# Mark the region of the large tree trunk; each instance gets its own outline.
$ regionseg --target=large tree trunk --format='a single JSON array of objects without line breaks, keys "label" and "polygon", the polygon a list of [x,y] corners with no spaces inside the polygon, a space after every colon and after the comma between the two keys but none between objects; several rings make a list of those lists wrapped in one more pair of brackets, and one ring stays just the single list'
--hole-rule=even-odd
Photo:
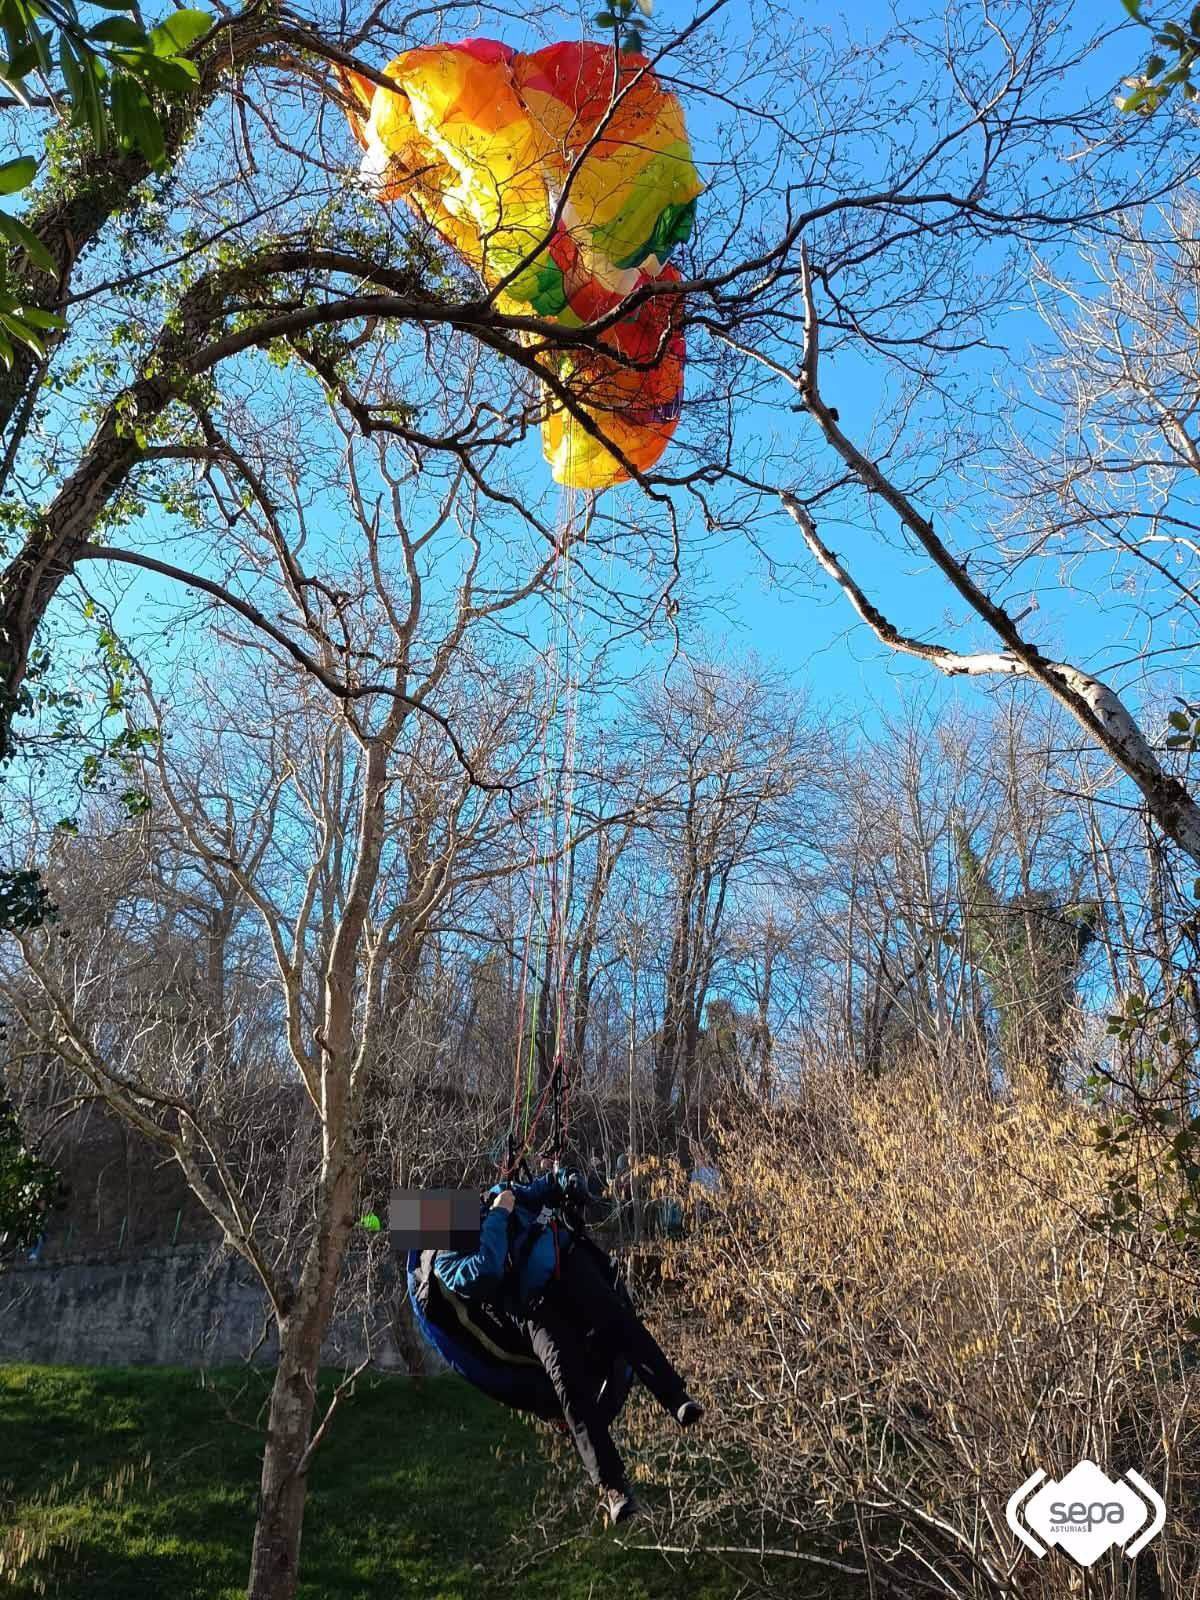
[{"label": "large tree trunk", "polygon": [[285,1324],[281,1331],[281,1350],[271,1400],[267,1438],[263,1459],[258,1510],[247,1593],[249,1600],[292,1600],[298,1584],[300,1547],[307,1488],[304,1458],[311,1432],[320,1354],[320,1338],[308,1318],[301,1326]]},{"label": "large tree trunk", "polygon": [[298,1583],[300,1546],[307,1490],[307,1453],[311,1437],[322,1344],[330,1322],[345,1248],[353,1222],[352,1203],[356,1173],[351,1163],[341,1163],[329,1187],[324,1212],[304,1267],[295,1302],[278,1319],[280,1350],[271,1400],[247,1595],[249,1600],[293,1600]]}]

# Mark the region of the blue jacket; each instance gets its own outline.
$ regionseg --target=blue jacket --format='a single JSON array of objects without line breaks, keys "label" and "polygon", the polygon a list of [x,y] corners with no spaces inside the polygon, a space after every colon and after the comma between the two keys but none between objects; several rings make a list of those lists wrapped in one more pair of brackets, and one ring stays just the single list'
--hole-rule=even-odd
[{"label": "blue jacket", "polygon": [[509,1299],[521,1308],[549,1282],[555,1271],[557,1255],[555,1236],[548,1224],[540,1220],[544,1208],[561,1205],[564,1195],[559,1173],[550,1173],[527,1184],[494,1185],[488,1192],[489,1202],[506,1187],[513,1189],[515,1203],[511,1216],[492,1205],[482,1220],[479,1249],[471,1254],[439,1250],[433,1262],[438,1278],[449,1290],[467,1298]]}]

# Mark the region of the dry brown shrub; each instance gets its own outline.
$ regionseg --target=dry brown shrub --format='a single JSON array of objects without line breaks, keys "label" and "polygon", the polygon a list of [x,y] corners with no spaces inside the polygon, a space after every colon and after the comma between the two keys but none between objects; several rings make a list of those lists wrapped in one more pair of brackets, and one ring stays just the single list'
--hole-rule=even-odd
[{"label": "dry brown shrub", "polygon": [[[1172,1246],[1148,1226],[1116,1242],[1094,1224],[1107,1176],[1084,1109],[1031,1083],[1001,1098],[950,1091],[934,1071],[914,1066],[873,1081],[813,1073],[802,1098],[769,1113],[748,1109],[725,1128],[716,1212],[671,1251],[673,1343],[713,1411],[705,1436],[653,1463],[669,1491],[670,1542],[726,1548],[770,1547],[785,1585],[786,1557],[815,1565],[854,1594],[1054,1597],[1084,1592],[1092,1600],[1190,1600],[1200,1594],[1197,1489],[1200,1365],[1182,1326],[1195,1309]],[[1020,1547],[1004,1521],[1006,1500],[1036,1467],[1059,1478],[1086,1455],[1113,1473],[1134,1466],[1166,1495],[1167,1527],[1133,1564],[1114,1550],[1084,1574],[1059,1551],[1040,1561]]]}]

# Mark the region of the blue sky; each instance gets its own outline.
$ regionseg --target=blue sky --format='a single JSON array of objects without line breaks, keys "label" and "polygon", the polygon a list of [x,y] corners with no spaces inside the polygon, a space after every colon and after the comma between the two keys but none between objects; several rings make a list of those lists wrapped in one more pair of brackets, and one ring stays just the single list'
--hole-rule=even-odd
[{"label": "blue sky", "polygon": [[[895,708],[917,687],[924,693],[982,703],[990,680],[944,680],[923,664],[890,652],[855,618],[834,584],[812,568],[807,592],[791,592],[772,583],[761,562],[734,540],[703,558],[709,589],[721,597],[720,618],[704,632],[721,648],[748,648],[785,668],[819,698],[869,722]],[[898,538],[880,542],[864,525],[859,529],[840,529],[828,539],[849,561],[852,573],[895,623],[919,637],[937,639],[964,649],[993,646],[993,638],[969,617],[924,556],[901,549]],[[1029,637],[1046,651],[1103,668],[1105,659],[1133,654],[1137,640],[1124,639],[1107,564],[1098,558],[1083,565],[1072,588],[1064,588],[1052,562],[1023,572],[1020,586],[1001,593],[1018,613],[1036,592],[1038,611],[1026,624]],[[1010,388],[1021,394],[1030,346],[1048,340],[1029,293],[1013,299],[1005,315],[987,326],[990,349],[957,356],[953,371],[963,386],[982,385],[985,401],[1002,413]],[[1077,8],[1081,27],[1095,28],[1106,5],[1116,31],[1076,83],[1104,97],[1141,62],[1147,34],[1125,22],[1119,0],[1090,0]],[[839,405],[847,432],[861,444],[868,439],[875,409],[873,369],[842,358],[826,376],[827,398]],[[919,16],[926,8],[864,0],[850,12],[821,13],[820,22],[859,40],[869,37],[908,11]],[[953,548],[964,551],[989,542],[985,516],[968,504],[948,520],[939,513],[938,528]],[[781,515],[772,548],[798,548],[798,536]],[[709,132],[703,110],[691,116],[692,133],[702,149]],[[742,427],[768,433],[773,417],[749,412]],[[1057,264],[1068,272],[1079,264],[1069,249],[1059,249]],[[919,458],[908,470],[919,474]],[[981,271],[988,257],[981,249]]]},{"label": "blue sky", "polygon": [[[760,558],[737,537],[685,551],[680,639],[686,654],[741,656],[748,652],[783,669],[818,700],[869,723],[892,710],[917,686],[922,692],[982,702],[985,688],[933,679],[929,668],[888,652],[859,624],[834,586],[813,570],[784,587],[773,582]],[[899,625],[923,637],[939,637],[963,647],[988,642],[977,626],[957,632],[947,587],[924,560],[903,550],[897,540],[880,541],[863,526],[830,533],[830,542],[846,553],[860,582]],[[1075,591],[1059,592],[1053,574],[1046,573],[1030,633],[1044,649],[1088,659],[1111,638],[1111,619]],[[1028,305],[1018,301],[988,331],[993,349],[957,357],[956,375],[966,384],[980,383],[998,405],[1000,381],[1018,382],[1026,346],[1040,334],[1040,323]],[[867,439],[874,410],[875,384],[871,369],[844,358],[832,366],[826,383],[852,437]],[[1139,58],[1141,36],[1124,29],[1092,67],[1096,88],[1107,91]],[[866,0],[849,15],[822,15],[822,24],[863,40],[889,25],[893,9],[879,0]],[[625,663],[644,674],[665,671],[672,655],[669,642],[661,637],[648,646],[625,646]],[[968,549],[984,535],[968,505],[957,520],[939,524],[953,546]],[[709,106],[688,106],[692,137],[701,156],[719,130]],[[138,582],[116,612],[117,624],[135,628],[135,608],[163,593],[159,585]],[[772,550],[784,556],[799,553],[798,534],[781,511],[768,537]],[[769,410],[750,408],[740,422],[747,433],[768,435],[775,422]],[[1111,0],[1115,23],[1120,21],[1119,0]],[[531,451],[530,472],[543,470]],[[674,10],[670,0],[660,0],[660,9]]]}]

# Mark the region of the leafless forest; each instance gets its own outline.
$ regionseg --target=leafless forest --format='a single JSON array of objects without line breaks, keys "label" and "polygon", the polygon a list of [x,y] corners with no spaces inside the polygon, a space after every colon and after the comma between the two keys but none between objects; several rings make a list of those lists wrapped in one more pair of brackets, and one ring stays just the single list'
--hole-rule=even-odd
[{"label": "leafless forest", "polygon": [[[523,1132],[561,1063],[569,1144],[581,1162],[630,1163],[620,1241],[651,1264],[651,1309],[711,1407],[713,1430],[680,1444],[637,1410],[628,1429],[647,1479],[669,1488],[644,1543],[720,1553],[758,1594],[1198,1600],[1200,1594],[1198,1373],[1200,705],[1191,684],[1200,474],[1196,111],[1183,97],[1138,117],[1113,105],[1146,45],[1128,6],[1013,0],[836,19],[799,5],[657,7],[646,50],[686,108],[705,187],[678,286],[689,373],[680,431],[657,467],[596,498],[553,488],[535,445],[559,325],[506,315],[428,228],[363,191],[335,67],[377,72],[400,49],[475,34],[578,38],[588,19],[447,5],[268,6],[249,0],[190,46],[196,83],[164,116],[164,161],[8,103],[14,140],[38,117],[47,157],[23,215],[54,263],[52,276],[12,246],[6,273],[66,325],[0,370],[0,510],[4,868],[37,873],[54,916],[14,917],[0,939],[3,1084],[30,1142],[53,1155],[101,1105],[173,1162],[218,1239],[261,1279],[279,1342],[248,1595],[296,1594],[307,1467],[338,1416],[314,1405],[321,1342],[334,1314],[368,1303],[379,1251],[355,1226],[398,1185],[489,1182],[516,1117]],[[1004,1505],[1035,1466],[1064,1471],[1083,1455],[1161,1486],[1169,1518],[1135,1568],[1116,1548],[1087,1570],[1020,1550]],[[756,648],[756,619],[720,589],[730,556],[794,614],[795,652]],[[669,1202],[681,1208],[679,1237],[643,1239]],[[575,1514],[567,1502],[539,1509],[541,1533]]]}]

